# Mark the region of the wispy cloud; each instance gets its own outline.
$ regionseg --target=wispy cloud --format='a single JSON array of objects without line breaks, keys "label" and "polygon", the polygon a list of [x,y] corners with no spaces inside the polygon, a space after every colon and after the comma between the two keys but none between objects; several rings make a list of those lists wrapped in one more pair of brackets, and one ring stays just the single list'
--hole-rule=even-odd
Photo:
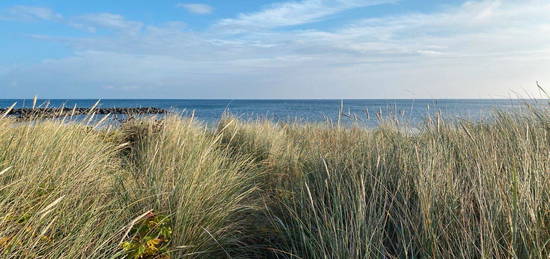
[{"label": "wispy cloud", "polygon": [[178,6],[176,7],[182,8],[192,13],[204,15],[206,14],[210,14],[213,12],[213,8],[210,6],[205,4],[195,3],[180,3],[176,5]]},{"label": "wispy cloud", "polygon": [[135,21],[131,21],[126,19],[121,15],[109,13],[97,13],[95,14],[90,14],[78,17],[70,24],[73,26],[79,28],[84,28],[90,31],[95,31],[97,27],[116,30],[123,32],[132,33],[136,33],[143,27],[143,23]]},{"label": "wispy cloud", "polygon": [[0,20],[30,21],[40,20],[55,21],[59,21],[63,19],[62,15],[48,8],[35,6],[29,6],[17,5],[19,6],[14,6],[5,10],[0,13]]},{"label": "wispy cloud", "polygon": [[459,7],[436,13],[428,14],[409,14],[405,15],[362,20],[346,26],[335,33],[341,41],[351,43],[355,42],[356,50],[369,52],[373,50],[370,44],[375,43],[387,50],[435,54],[433,53],[445,54],[450,57],[482,56],[503,55],[507,56],[520,55],[537,50],[543,50],[550,47],[550,40],[546,35],[550,27],[546,24],[550,24],[550,3],[541,1],[510,1],[488,0],[487,1],[467,2]]},{"label": "wispy cloud", "polygon": [[262,29],[305,24],[318,21],[322,18],[348,9],[397,2],[396,0],[303,0],[299,2],[286,2],[274,4],[258,12],[241,14],[237,18],[223,19],[216,25],[219,27],[239,31],[245,29]]},{"label": "wispy cloud", "polygon": [[[372,19],[359,19],[329,30],[287,28],[283,30],[273,28],[317,21],[335,12],[331,4],[322,0],[278,4],[257,13],[219,21],[213,28],[202,32],[181,29],[185,26],[179,22],[153,26],[127,20],[117,15],[95,15],[96,19],[87,19],[85,24],[116,29],[114,35],[103,35],[81,38],[65,38],[43,37],[43,39],[61,41],[76,50],[73,57],[49,60],[32,66],[20,67],[0,76],[0,91],[10,92],[8,88],[15,82],[19,89],[28,89],[29,96],[42,92],[74,97],[117,97],[248,98],[382,98],[508,97],[511,91],[521,92],[536,80],[550,81],[547,70],[550,65],[550,3],[542,0],[488,0],[474,1],[428,13],[409,13]],[[249,24],[261,14],[265,17],[283,17],[266,21],[260,28]],[[240,34],[227,34],[227,27],[219,27],[223,24],[232,28],[244,26]],[[350,6],[365,6],[368,1],[344,1]],[[305,4],[309,4],[314,14],[306,13]]]}]

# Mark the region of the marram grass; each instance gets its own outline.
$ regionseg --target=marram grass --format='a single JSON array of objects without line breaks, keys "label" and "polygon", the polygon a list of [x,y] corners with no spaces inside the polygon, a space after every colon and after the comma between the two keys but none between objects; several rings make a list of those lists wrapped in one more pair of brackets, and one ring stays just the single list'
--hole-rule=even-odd
[{"label": "marram grass", "polygon": [[548,258],[550,254],[550,115],[546,108],[524,114],[497,113],[491,121],[446,123],[439,119],[429,120],[416,133],[410,133],[391,123],[372,129],[324,124],[273,123],[265,121],[245,122],[226,116],[215,129],[210,129],[193,120],[172,116],[161,120],[143,119],[130,121],[117,128],[99,128],[56,120],[42,120],[32,123],[19,123],[6,118],[0,119],[0,258],[355,258]]}]

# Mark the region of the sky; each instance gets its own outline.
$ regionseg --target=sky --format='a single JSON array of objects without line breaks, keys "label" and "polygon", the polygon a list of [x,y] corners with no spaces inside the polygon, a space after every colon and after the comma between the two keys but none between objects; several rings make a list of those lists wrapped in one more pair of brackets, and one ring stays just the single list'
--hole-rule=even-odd
[{"label": "sky", "polygon": [[188,99],[324,99],[359,98],[365,99],[396,98],[414,99],[427,98],[496,98],[541,97],[535,82],[539,81],[544,88],[550,88],[550,0],[283,0],[151,0],[147,1],[117,0],[76,1],[72,0],[0,0],[0,98],[157,98]]}]

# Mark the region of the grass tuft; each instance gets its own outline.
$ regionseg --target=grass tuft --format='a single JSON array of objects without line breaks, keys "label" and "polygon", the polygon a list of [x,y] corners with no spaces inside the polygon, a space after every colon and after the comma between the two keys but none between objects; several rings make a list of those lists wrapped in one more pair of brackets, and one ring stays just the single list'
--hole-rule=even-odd
[{"label": "grass tuft", "polygon": [[390,121],[375,129],[327,124],[276,123],[266,121],[243,122],[231,116],[224,117],[215,128],[211,129],[191,119],[169,116],[162,119],[146,118],[131,120],[118,127],[102,127],[37,118],[34,122],[17,122],[6,117],[0,118],[0,256],[19,258],[222,258],[230,257],[269,258],[516,258],[548,258],[550,250],[550,116],[547,109],[530,107],[528,113],[518,114],[496,112],[491,120],[474,122],[462,121],[447,123],[438,117],[429,120],[414,133]]}]

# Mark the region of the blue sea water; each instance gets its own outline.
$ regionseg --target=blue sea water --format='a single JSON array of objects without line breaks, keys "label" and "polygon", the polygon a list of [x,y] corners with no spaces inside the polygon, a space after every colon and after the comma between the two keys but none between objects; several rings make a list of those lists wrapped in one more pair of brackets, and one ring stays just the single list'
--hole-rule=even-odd
[{"label": "blue sea water", "polygon": [[[341,120],[345,122],[354,121],[369,126],[375,126],[379,123],[377,117],[392,118],[411,124],[416,124],[423,121],[429,116],[434,116],[437,112],[446,120],[466,119],[471,120],[488,119],[496,110],[513,111],[519,111],[526,110],[527,104],[548,108],[548,100],[489,99],[408,99],[322,100],[195,100],[143,99],[126,99],[122,100],[108,99],[100,100],[99,107],[154,107],[172,110],[187,116],[194,114],[195,118],[209,124],[217,122],[226,111],[244,120],[265,119],[276,121],[323,122],[329,121],[336,122],[341,112],[349,116],[340,116]],[[51,100],[38,100],[38,105],[53,107],[91,107],[99,100],[69,99],[53,99]],[[32,107],[33,100],[0,99],[0,107],[5,108],[15,103],[17,108]]]}]

